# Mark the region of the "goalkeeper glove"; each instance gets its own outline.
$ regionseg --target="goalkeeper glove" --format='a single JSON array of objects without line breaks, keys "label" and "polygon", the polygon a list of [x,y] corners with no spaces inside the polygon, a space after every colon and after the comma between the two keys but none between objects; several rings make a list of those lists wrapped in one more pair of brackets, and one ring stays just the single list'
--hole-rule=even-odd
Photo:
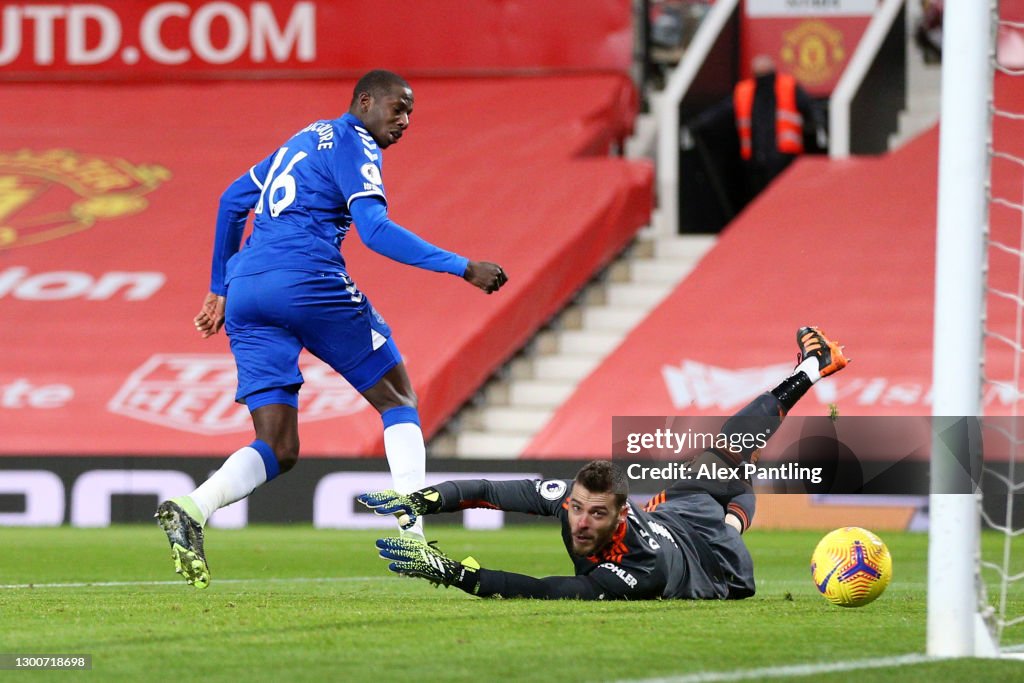
[{"label": "goalkeeper glove", "polygon": [[410,529],[415,523],[419,515],[432,514],[439,511],[442,505],[440,493],[436,489],[428,487],[408,494],[400,494],[393,490],[387,490],[362,494],[356,499],[379,515],[393,515],[397,518],[402,529]]},{"label": "goalkeeper glove", "polygon": [[473,558],[469,557],[459,562],[448,557],[434,545],[407,538],[386,538],[377,540],[376,544],[381,558],[390,560],[389,569],[395,573],[423,578],[436,585],[455,586],[471,594],[476,594],[480,580],[478,571],[481,565]]}]

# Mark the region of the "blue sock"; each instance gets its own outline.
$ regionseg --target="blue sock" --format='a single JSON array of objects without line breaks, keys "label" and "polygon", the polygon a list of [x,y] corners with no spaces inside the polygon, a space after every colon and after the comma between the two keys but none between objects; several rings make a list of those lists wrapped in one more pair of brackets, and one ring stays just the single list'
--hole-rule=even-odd
[{"label": "blue sock", "polygon": [[382,422],[385,429],[394,425],[404,423],[413,423],[420,427],[420,422],[418,412],[416,408],[407,406],[398,406],[387,410],[381,413]]},{"label": "blue sock", "polygon": [[263,461],[266,472],[266,480],[270,481],[280,474],[280,466],[272,448],[265,442],[259,439],[252,441],[251,447],[259,453]]}]

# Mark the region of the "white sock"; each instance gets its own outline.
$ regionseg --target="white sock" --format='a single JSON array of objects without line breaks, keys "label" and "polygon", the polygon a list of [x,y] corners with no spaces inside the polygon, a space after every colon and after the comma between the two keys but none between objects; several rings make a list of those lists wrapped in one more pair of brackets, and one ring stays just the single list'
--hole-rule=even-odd
[{"label": "white sock", "polygon": [[[406,494],[425,488],[425,444],[420,426],[412,422],[403,422],[386,427],[383,432],[385,452],[393,478],[393,488],[399,493]],[[403,532],[423,535],[423,521],[421,516],[412,528]]]},{"label": "white sock", "polygon": [[216,510],[246,497],[267,480],[266,468],[259,452],[251,446],[246,446],[233,453],[212,476],[189,495],[204,516],[204,524]]},{"label": "white sock", "polygon": [[794,374],[799,371],[803,371],[811,381],[813,384],[820,380],[821,377],[818,358],[811,356],[802,361],[794,370]]}]

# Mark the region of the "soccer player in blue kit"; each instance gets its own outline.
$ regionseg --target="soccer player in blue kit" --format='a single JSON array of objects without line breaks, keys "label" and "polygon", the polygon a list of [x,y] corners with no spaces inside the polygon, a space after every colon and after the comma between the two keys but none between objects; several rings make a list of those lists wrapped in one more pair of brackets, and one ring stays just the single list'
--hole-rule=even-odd
[{"label": "soccer player in blue kit", "polygon": [[[210,289],[193,323],[204,339],[225,325],[238,373],[236,400],[248,406],[255,430],[255,440],[232,454],[217,472],[190,494],[161,502],[155,516],[169,539],[176,571],[197,588],[205,588],[211,579],[203,545],[205,523],[217,509],[248,496],[260,485],[293,468],[299,455],[298,393],[303,382],[297,360],[303,347],[339,372],[382,416],[385,452],[397,491],[414,492],[425,485],[425,450],[415,394],[390,328],[349,276],[339,247],[353,223],[367,247],[396,261],[428,270],[456,275],[490,295],[508,281],[503,269],[495,263],[472,260],[430,244],[389,219],[382,177],[382,150],[399,141],[409,126],[415,98],[409,84],[396,73],[375,69],[357,81],[348,112],[335,120],[321,120],[308,125],[230,185],[221,197],[217,218]],[[249,212],[254,212],[254,229],[243,249],[240,244]],[[422,540],[421,525],[404,532]]]}]

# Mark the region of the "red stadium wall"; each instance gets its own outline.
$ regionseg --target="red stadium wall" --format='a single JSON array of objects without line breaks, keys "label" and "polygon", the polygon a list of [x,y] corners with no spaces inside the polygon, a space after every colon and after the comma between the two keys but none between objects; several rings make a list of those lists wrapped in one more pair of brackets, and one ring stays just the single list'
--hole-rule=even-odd
[{"label": "red stadium wall", "polygon": [[627,73],[632,51],[631,5],[619,0],[449,0],[380,2],[376,0],[308,0],[133,2],[98,1],[55,4],[5,3],[0,10],[0,80],[98,79],[102,80],[352,76],[373,68],[388,68],[410,76],[439,75],[472,75],[600,70]]}]

